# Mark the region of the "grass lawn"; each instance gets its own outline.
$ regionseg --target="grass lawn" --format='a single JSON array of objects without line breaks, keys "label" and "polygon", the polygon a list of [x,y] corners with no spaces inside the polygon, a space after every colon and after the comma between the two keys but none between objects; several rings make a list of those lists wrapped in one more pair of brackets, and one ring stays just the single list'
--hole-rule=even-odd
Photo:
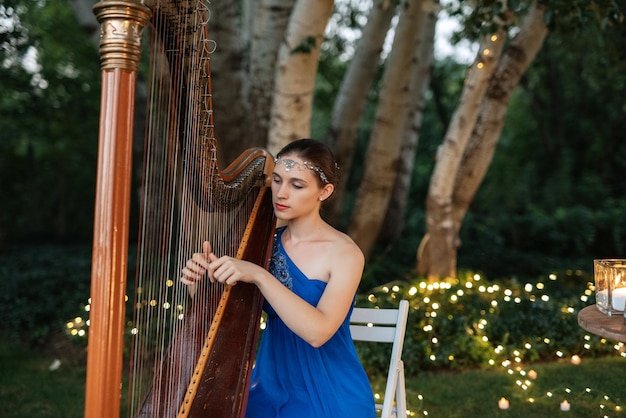
[{"label": "grass lawn", "polygon": [[[507,374],[504,369],[479,370],[456,373],[447,372],[422,375],[408,379],[407,384],[408,403],[418,416],[443,417],[449,418],[494,417],[551,417],[578,417],[582,418],[626,416],[626,359],[619,357],[608,357],[599,359],[584,359],[580,365],[574,365],[565,361],[531,365],[537,373],[537,377],[525,391],[516,382],[521,377]],[[499,410],[497,401],[504,396],[510,403],[509,410]],[[560,403],[566,400],[570,405],[570,409],[567,413],[560,410]]]},{"label": "grass lawn", "polygon": [[[458,372],[426,373],[407,378],[407,392],[409,407],[413,416],[478,418],[493,417],[578,417],[582,418],[626,416],[626,359],[616,356],[597,359],[583,359],[582,363],[576,366],[564,361],[532,365],[538,376],[526,391],[515,383],[520,377],[507,374],[504,368]],[[0,417],[5,418],[53,418],[83,417],[85,368],[83,364],[62,363],[58,369],[50,370],[56,358],[38,351],[33,351],[11,341],[3,341],[0,345]],[[502,396],[510,401],[509,410],[499,410],[497,403]],[[560,412],[560,403],[565,399],[572,405],[569,412]],[[375,381],[375,385],[382,387],[383,382]]]},{"label": "grass lawn", "polygon": [[75,365],[61,364],[57,370],[49,370],[55,359],[38,351],[32,351],[24,347],[4,340],[0,345],[0,417],[7,418],[27,417],[48,418],[76,418],[83,417],[85,370],[84,365]]}]

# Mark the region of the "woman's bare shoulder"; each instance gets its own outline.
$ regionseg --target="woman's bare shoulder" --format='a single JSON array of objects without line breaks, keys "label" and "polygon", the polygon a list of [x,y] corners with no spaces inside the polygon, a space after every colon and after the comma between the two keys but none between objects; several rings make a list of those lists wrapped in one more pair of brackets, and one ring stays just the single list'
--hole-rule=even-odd
[{"label": "woman's bare shoulder", "polygon": [[345,233],[335,229],[333,229],[332,250],[333,258],[337,258],[339,257],[343,258],[348,257],[354,261],[358,261],[363,262],[364,256],[361,250],[351,237]]}]

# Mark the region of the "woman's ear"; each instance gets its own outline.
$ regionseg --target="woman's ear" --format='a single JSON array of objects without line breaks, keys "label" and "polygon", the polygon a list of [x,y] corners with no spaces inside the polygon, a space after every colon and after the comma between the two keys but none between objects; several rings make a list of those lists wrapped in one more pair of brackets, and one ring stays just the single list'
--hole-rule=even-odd
[{"label": "woman's ear", "polygon": [[334,191],[334,185],[332,184],[326,184],[322,189],[318,198],[319,198],[320,201],[323,201],[330,197]]}]

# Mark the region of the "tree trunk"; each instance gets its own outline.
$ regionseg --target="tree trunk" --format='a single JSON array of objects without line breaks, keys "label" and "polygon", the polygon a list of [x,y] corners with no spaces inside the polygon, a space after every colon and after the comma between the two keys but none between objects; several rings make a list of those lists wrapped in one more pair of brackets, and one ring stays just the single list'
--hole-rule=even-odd
[{"label": "tree trunk", "polygon": [[242,139],[246,148],[260,146],[265,147],[268,141],[268,133],[271,114],[273,92],[277,58],[280,45],[284,37],[295,2],[295,0],[261,0],[257,6],[254,18],[254,27],[250,47],[250,60],[249,75],[245,81],[244,94],[250,107],[249,120],[249,135]]},{"label": "tree trunk", "polygon": [[389,245],[397,240],[403,231],[406,208],[409,198],[410,187],[422,120],[426,91],[430,82],[432,67],[435,29],[437,20],[437,15],[440,9],[439,0],[426,2],[423,6],[427,7],[427,11],[423,16],[423,30],[421,35],[422,39],[418,41],[416,53],[418,66],[411,76],[410,88],[411,98],[403,131],[398,172],[395,181],[390,201],[378,241]]},{"label": "tree trunk", "polygon": [[362,36],[359,41],[353,58],[342,81],[333,109],[328,136],[328,144],[334,149],[337,162],[343,174],[340,181],[335,190],[333,198],[328,207],[330,223],[336,225],[340,224],[348,176],[351,171],[352,162],[358,129],[367,101],[371,86],[379,67],[380,57],[384,42],[397,6],[397,0],[376,0],[370,12],[367,23],[363,28]]},{"label": "tree trunk", "polygon": [[239,9],[239,3],[228,0],[214,0],[210,6],[212,14],[209,23],[209,37],[215,41],[215,50],[211,55],[211,73],[215,130],[216,137],[218,141],[218,160],[222,169],[235,159],[244,149],[240,139],[248,136],[246,118],[248,113],[247,104],[243,99],[242,84],[245,78],[243,34],[241,34],[242,18]]},{"label": "tree trunk", "polygon": [[424,0],[411,0],[406,2],[398,23],[392,49],[385,69],[374,126],[364,165],[365,171],[358,193],[348,232],[367,257],[372,250],[382,225],[396,175],[400,151],[402,132],[406,110],[410,100],[409,95],[410,74],[416,70],[415,48],[421,29],[420,25]]},{"label": "tree trunk", "polygon": [[[545,7],[534,2],[527,15],[523,18],[519,33],[510,44],[490,81],[481,104],[467,145],[464,149],[462,159],[454,178],[451,202],[446,208],[446,213],[433,218],[434,222],[443,222],[446,235],[439,233],[448,239],[444,248],[441,241],[434,242],[429,230],[418,250],[418,272],[427,274],[430,279],[456,275],[457,250],[459,245],[458,237],[462,221],[473,198],[492,160],[496,145],[500,137],[509,100],[521,78],[540,49],[548,33],[544,20]],[[456,242],[450,243],[451,238]]]},{"label": "tree trunk", "polygon": [[299,0],[295,5],[286,34],[284,43],[280,47],[279,52],[268,142],[268,150],[273,154],[277,153],[283,146],[297,139],[309,136],[315,80],[324,33],[333,8],[333,0]]},{"label": "tree trunk", "polygon": [[499,30],[482,41],[475,61],[468,73],[458,107],[451,121],[443,143],[438,150],[436,164],[431,179],[427,200],[427,205],[425,245],[421,245],[417,268],[419,274],[427,274],[430,279],[456,276],[456,251],[458,241],[452,219],[452,196],[457,175],[465,148],[478,115],[479,108],[488,86],[491,77],[495,70],[506,36],[504,30]]},{"label": "tree trunk", "polygon": [[545,7],[535,3],[523,20],[519,33],[511,42],[504,54],[496,72],[491,81],[480,110],[478,120],[474,129],[467,148],[464,154],[453,196],[454,205],[453,216],[455,227],[458,233],[467,210],[486,173],[491,162],[498,142],[500,138],[508,105],[514,90],[541,48],[549,32],[544,20]]}]

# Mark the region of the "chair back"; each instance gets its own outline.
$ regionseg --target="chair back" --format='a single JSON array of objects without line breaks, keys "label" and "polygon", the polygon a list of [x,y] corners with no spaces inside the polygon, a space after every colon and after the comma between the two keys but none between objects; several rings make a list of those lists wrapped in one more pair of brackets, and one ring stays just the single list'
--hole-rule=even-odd
[{"label": "chair back", "polygon": [[[382,411],[381,418],[398,417],[406,417],[406,396],[404,376],[404,366],[402,360],[402,352],[408,315],[409,305],[408,301],[401,300],[397,309],[354,308],[350,320],[350,328],[353,341],[392,343],[392,349],[383,403],[376,405],[378,410]],[[394,408],[394,399],[396,404]]]}]

